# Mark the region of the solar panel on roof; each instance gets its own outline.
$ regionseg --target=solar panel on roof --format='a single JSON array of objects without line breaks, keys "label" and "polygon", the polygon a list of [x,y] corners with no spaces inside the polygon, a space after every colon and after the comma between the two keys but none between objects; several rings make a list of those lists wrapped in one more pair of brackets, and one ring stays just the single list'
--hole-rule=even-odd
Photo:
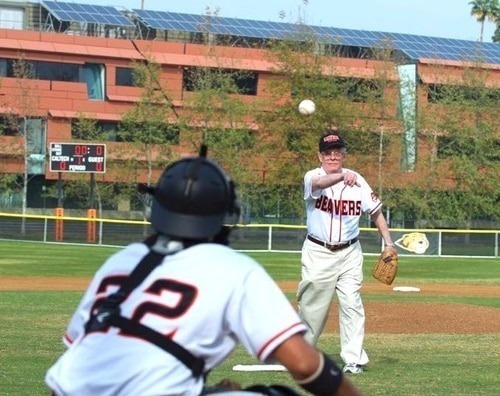
[{"label": "solar panel on roof", "polygon": [[259,21],[235,18],[226,18],[218,16],[202,16],[198,15],[133,9],[132,10],[147,27],[154,29],[177,30],[193,32],[208,31],[242,37],[247,37],[263,39],[270,38],[292,38],[305,33],[314,33],[318,39],[328,41],[333,44],[339,44],[369,48],[386,46],[388,40],[395,50],[399,50],[411,59],[428,58],[464,61],[471,60],[480,55],[479,59],[483,61],[496,64],[500,63],[500,44],[492,43],[481,43],[473,41],[385,32],[358,30],[319,26],[310,26],[281,22]]},{"label": "solar panel on roof", "polygon": [[188,14],[175,13],[173,16],[175,18],[181,19],[180,20],[192,23],[198,23],[211,19],[211,17]]},{"label": "solar panel on roof", "polygon": [[62,22],[78,22],[103,24],[115,26],[134,26],[131,20],[122,15],[118,10],[113,7],[105,6],[100,6],[84,4],[66,3],[51,1],[42,1],[41,3],[44,8],[57,19]]}]

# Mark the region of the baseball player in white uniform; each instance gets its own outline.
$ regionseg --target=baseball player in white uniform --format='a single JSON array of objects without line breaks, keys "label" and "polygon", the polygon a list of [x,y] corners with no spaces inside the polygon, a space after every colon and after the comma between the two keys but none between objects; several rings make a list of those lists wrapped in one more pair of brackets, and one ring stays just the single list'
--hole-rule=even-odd
[{"label": "baseball player in white uniform", "polygon": [[[240,342],[252,356],[263,362],[278,362],[283,364],[298,384],[313,394],[360,395],[358,391],[330,358],[311,346],[303,337],[306,328],[291,304],[260,264],[251,258],[228,247],[228,227],[222,225],[226,215],[239,212],[234,185],[214,162],[206,159],[206,149],[201,151],[199,157],[191,157],[175,162],[165,170],[157,186],[147,190],[154,196],[151,217],[154,234],[142,243],[133,243],[110,257],[96,273],[71,319],[63,340],[68,348],[47,372],[45,380],[54,395],[62,396],[179,395],[199,395],[206,391],[205,382],[208,372],[221,364]],[[218,392],[235,391],[234,383],[229,389],[225,386],[215,387]],[[236,388],[236,392],[249,394],[248,390]]]},{"label": "baseball player in white uniform", "polygon": [[340,355],[345,364],[343,370],[349,373],[361,373],[369,359],[363,347],[365,327],[365,313],[360,293],[363,277],[363,255],[359,240],[359,226],[360,216],[365,212],[369,213],[386,245],[393,246],[386,221],[381,211],[382,203],[363,177],[358,173],[342,167],[346,152],[344,141],[335,131],[330,131],[320,138],[318,156],[321,166],[306,173],[304,177],[304,196],[307,212],[307,236],[303,245],[301,259],[301,280],[299,284],[297,294],[300,316],[309,329],[305,337],[312,345],[316,344],[327,320],[334,293],[338,297],[341,351]]}]

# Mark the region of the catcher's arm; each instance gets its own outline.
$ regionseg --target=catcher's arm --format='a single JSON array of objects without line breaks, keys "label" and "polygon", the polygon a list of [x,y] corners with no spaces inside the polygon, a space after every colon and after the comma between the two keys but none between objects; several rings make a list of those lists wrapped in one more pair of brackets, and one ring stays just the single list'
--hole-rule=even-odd
[{"label": "catcher's arm", "polygon": [[299,385],[310,393],[316,395],[357,396],[361,396],[361,393],[351,380],[345,376],[335,362],[307,342],[304,338],[302,334],[296,334],[287,339],[276,348],[271,355],[272,360],[276,360],[285,366],[292,377]]}]

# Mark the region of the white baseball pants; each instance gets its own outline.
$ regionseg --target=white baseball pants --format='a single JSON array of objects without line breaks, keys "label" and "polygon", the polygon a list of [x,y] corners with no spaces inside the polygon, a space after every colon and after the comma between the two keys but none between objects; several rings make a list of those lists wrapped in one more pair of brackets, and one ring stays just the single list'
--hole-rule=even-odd
[{"label": "white baseball pants", "polygon": [[299,309],[299,314],[309,330],[306,334],[306,339],[315,346],[325,326],[333,298],[336,292],[339,305],[339,333],[341,345],[341,357],[346,364],[351,363],[365,365],[370,361],[363,347],[365,327],[365,313],[360,293],[363,277],[362,267],[363,263],[362,249],[359,242],[339,251],[331,251],[320,245],[306,239],[302,249],[302,279],[298,286],[297,297]]}]

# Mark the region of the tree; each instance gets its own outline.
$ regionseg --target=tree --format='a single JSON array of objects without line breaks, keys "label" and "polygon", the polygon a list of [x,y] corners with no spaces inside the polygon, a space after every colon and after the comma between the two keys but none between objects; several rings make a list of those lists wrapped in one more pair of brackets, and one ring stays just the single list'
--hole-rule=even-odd
[{"label": "tree", "polygon": [[[6,173],[5,166],[6,161],[0,161],[0,196],[2,203],[4,203],[6,207],[14,206],[18,196],[20,201],[22,202],[21,193],[22,183],[19,183],[20,178],[18,173]],[[19,136],[19,124],[17,118],[10,114],[0,117],[0,136],[2,145],[7,147],[7,155],[20,155],[21,149],[20,144],[10,142],[13,136]]]},{"label": "tree", "polygon": [[[312,155],[317,149],[317,139],[325,128],[333,124],[341,130],[348,143],[348,152],[354,154],[355,169],[361,170],[384,197],[384,202],[390,207],[412,216],[414,220],[425,220],[434,224],[441,220],[454,225],[471,226],[471,220],[478,217],[496,219],[499,215],[494,203],[500,192],[492,181],[498,180],[498,124],[498,91],[487,86],[487,73],[479,64],[468,69],[460,84],[451,79],[441,84],[441,104],[421,102],[417,112],[418,85],[417,67],[401,59],[395,58],[390,43],[381,43],[378,49],[368,51],[366,55],[376,65],[370,79],[362,80],[342,75],[342,69],[335,64],[343,54],[335,51],[335,44],[322,42],[313,36],[308,40],[307,27],[303,27],[301,39],[283,40],[273,44],[271,59],[278,66],[274,72],[278,77],[270,90],[272,94],[270,102],[278,106],[275,112],[262,112],[259,121],[263,131],[275,144],[276,152],[287,153],[278,160],[275,155],[272,169],[278,177],[269,179],[269,185],[281,184],[283,188],[274,190],[283,198],[297,200],[296,213],[300,213],[302,202],[301,175],[316,162]],[[412,140],[415,164],[411,174],[397,167],[396,146],[410,127],[415,130]],[[399,106],[395,102],[397,88],[412,83],[414,113],[408,119],[398,120],[396,108],[401,107],[401,88],[399,92]],[[314,99],[318,110],[313,116],[305,117],[299,115],[295,106],[304,98]],[[394,72],[401,65],[408,65],[413,78],[404,81]],[[444,66],[438,73],[442,79],[451,74]],[[474,155],[464,150],[472,141]],[[443,151],[448,139],[453,143],[449,151]],[[422,152],[416,157],[417,141]],[[269,201],[273,194],[264,195]],[[488,197],[480,198],[486,190]]]},{"label": "tree", "polygon": [[423,179],[422,187],[429,193],[422,192],[417,195],[423,198],[420,207],[428,219],[433,219],[433,225],[438,225],[437,221],[446,221],[447,226],[469,227],[473,219],[499,220],[500,216],[497,199],[500,194],[500,187],[496,181],[500,176],[500,162],[498,142],[500,119],[499,98],[499,90],[488,86],[487,81],[489,71],[479,68],[471,67],[465,70],[459,79],[446,78],[446,69],[436,72],[442,77],[442,83],[428,87],[429,103],[421,107],[422,138],[426,139],[429,149],[426,158],[422,158],[420,173],[428,175]]},{"label": "tree", "polygon": [[[343,60],[350,48],[324,40],[316,35],[305,25],[298,23],[291,37],[271,44],[270,61],[276,65],[270,85],[270,99],[261,106],[264,110],[270,106],[276,110],[272,112],[262,111],[258,117],[261,130],[274,144],[269,163],[272,174],[268,179],[268,185],[275,183],[282,188],[275,191],[280,201],[280,207],[292,209],[292,213],[305,219],[302,197],[302,175],[309,169],[317,165],[317,160],[314,154],[317,150],[318,139],[327,129],[334,128],[340,131],[347,142],[349,155],[347,165],[366,174],[367,168],[374,188],[381,193],[392,183],[393,177],[389,172],[388,162],[392,143],[399,135],[386,132],[385,125],[394,120],[396,100],[387,92],[396,85],[391,42],[381,43],[378,49],[368,50],[363,55],[375,65],[374,75],[367,79],[365,75],[346,73]],[[297,112],[297,104],[304,98],[312,99],[316,103],[317,111],[311,116],[304,117]],[[278,158],[276,152],[286,153]],[[349,161],[355,161],[352,166]]]},{"label": "tree", "polygon": [[[211,67],[194,67],[183,70],[184,78],[184,91],[182,112],[177,113],[169,96],[169,87],[160,80],[161,65],[151,56],[147,55],[145,60],[134,64],[134,84],[142,89],[141,97],[132,110],[124,114],[118,133],[120,141],[130,143],[127,152],[115,154],[123,154],[124,164],[122,175],[127,173],[127,180],[137,180],[137,173],[143,171],[143,163],[147,163],[147,184],[153,184],[153,174],[164,168],[173,159],[172,145],[180,145],[187,148],[189,154],[196,155],[202,144],[208,145],[209,157],[217,162],[238,182],[240,195],[245,195],[246,186],[251,186],[258,174],[252,172],[254,153],[259,151],[259,142],[249,122],[252,106],[239,97],[246,89],[254,76],[235,65],[223,65],[214,45],[210,44],[210,36],[207,32],[206,54],[213,62]],[[143,193],[140,197],[143,205],[145,219],[151,201],[150,195]],[[212,18],[207,17],[207,24]]]},{"label": "tree", "polygon": [[[207,7],[206,17],[197,37],[205,43],[203,54],[207,60],[207,64],[191,66],[182,70],[183,78],[182,108],[178,113],[171,108],[172,101],[168,99],[168,86],[157,83],[154,70],[162,67],[151,58],[140,68],[150,76],[145,82],[145,93],[149,91],[148,85],[154,88],[149,96],[145,95],[143,103],[151,113],[143,120],[149,122],[156,119],[161,122],[159,114],[163,112],[163,136],[172,132],[171,143],[178,145],[189,155],[197,155],[202,144],[208,145],[208,157],[219,163],[238,184],[238,190],[241,200],[248,202],[247,196],[257,181],[262,179],[262,163],[255,161],[256,153],[260,153],[266,143],[257,138],[255,127],[251,121],[253,112],[252,100],[256,93],[257,81],[257,73],[249,72],[233,58],[229,61],[224,52],[228,49],[217,45],[223,38],[214,36],[210,31],[210,24],[216,22],[218,9],[211,10]],[[165,129],[166,112],[170,114],[169,129]],[[156,112],[150,104],[155,103],[160,106]],[[169,142],[165,143],[156,148],[168,148]],[[139,111],[130,120],[139,118]],[[128,122],[129,117],[124,117],[124,123]],[[172,157],[164,156],[166,160]]]},{"label": "tree", "polygon": [[498,18],[499,12],[499,0],[473,0],[468,3],[471,7],[471,15],[475,17],[480,24],[480,42],[484,41],[483,40],[484,26],[486,20],[494,21]]},{"label": "tree", "polygon": [[[18,59],[13,61],[12,66],[15,79],[15,87],[17,91],[16,95],[5,99],[5,107],[9,109],[9,113],[4,115],[4,119],[5,123],[2,129],[9,129],[11,134],[22,137],[22,147],[14,147],[11,154],[18,155],[22,155],[24,162],[24,167],[21,178],[22,200],[22,213],[26,215],[27,205],[27,196],[28,184],[31,176],[36,173],[43,174],[45,169],[43,169],[45,149],[45,129],[44,120],[40,115],[38,111],[39,107],[38,83],[35,79],[34,66],[21,55]],[[23,217],[21,224],[21,231],[24,235],[25,229],[25,217]],[[19,180],[16,178],[7,178],[8,181]]]},{"label": "tree", "polygon": [[[141,164],[146,163],[146,185],[153,185],[154,171],[158,169],[163,169],[172,158],[170,145],[178,142],[178,130],[175,126],[169,125],[169,116],[173,111],[172,103],[166,93],[168,88],[161,84],[160,79],[161,66],[151,57],[147,57],[143,62],[135,62],[133,70],[135,85],[143,89],[139,101],[135,103],[134,107],[124,114],[117,134],[119,139],[129,144],[123,154],[124,173],[128,173],[127,179],[131,181],[137,180],[138,174],[141,170]],[[145,221],[151,202],[151,196],[143,193],[140,197],[143,204],[143,216]],[[117,151],[117,156],[121,155]]]},{"label": "tree", "polygon": [[496,22],[496,28],[493,36],[492,39],[493,42],[498,43],[500,42],[500,13],[499,13],[496,18],[495,24]]},{"label": "tree", "polygon": [[198,67],[185,70],[185,85],[186,92],[183,100],[185,111],[179,118],[178,122],[184,141],[191,146],[193,152],[197,152],[202,142],[208,146],[209,156],[219,163],[238,184],[238,190],[242,201],[249,203],[248,194],[262,176],[259,172],[260,164],[255,162],[255,153],[262,153],[265,142],[258,139],[248,120],[252,118],[253,106],[242,98],[249,93],[245,91],[252,82],[254,75],[243,70],[239,70],[236,64],[231,68],[221,65],[219,57],[214,47],[207,46],[207,55],[212,59],[215,66],[209,67]]},{"label": "tree", "polygon": [[19,189],[18,174],[0,173],[0,189],[1,193],[0,196],[2,203],[6,207],[14,206],[16,193]]}]

